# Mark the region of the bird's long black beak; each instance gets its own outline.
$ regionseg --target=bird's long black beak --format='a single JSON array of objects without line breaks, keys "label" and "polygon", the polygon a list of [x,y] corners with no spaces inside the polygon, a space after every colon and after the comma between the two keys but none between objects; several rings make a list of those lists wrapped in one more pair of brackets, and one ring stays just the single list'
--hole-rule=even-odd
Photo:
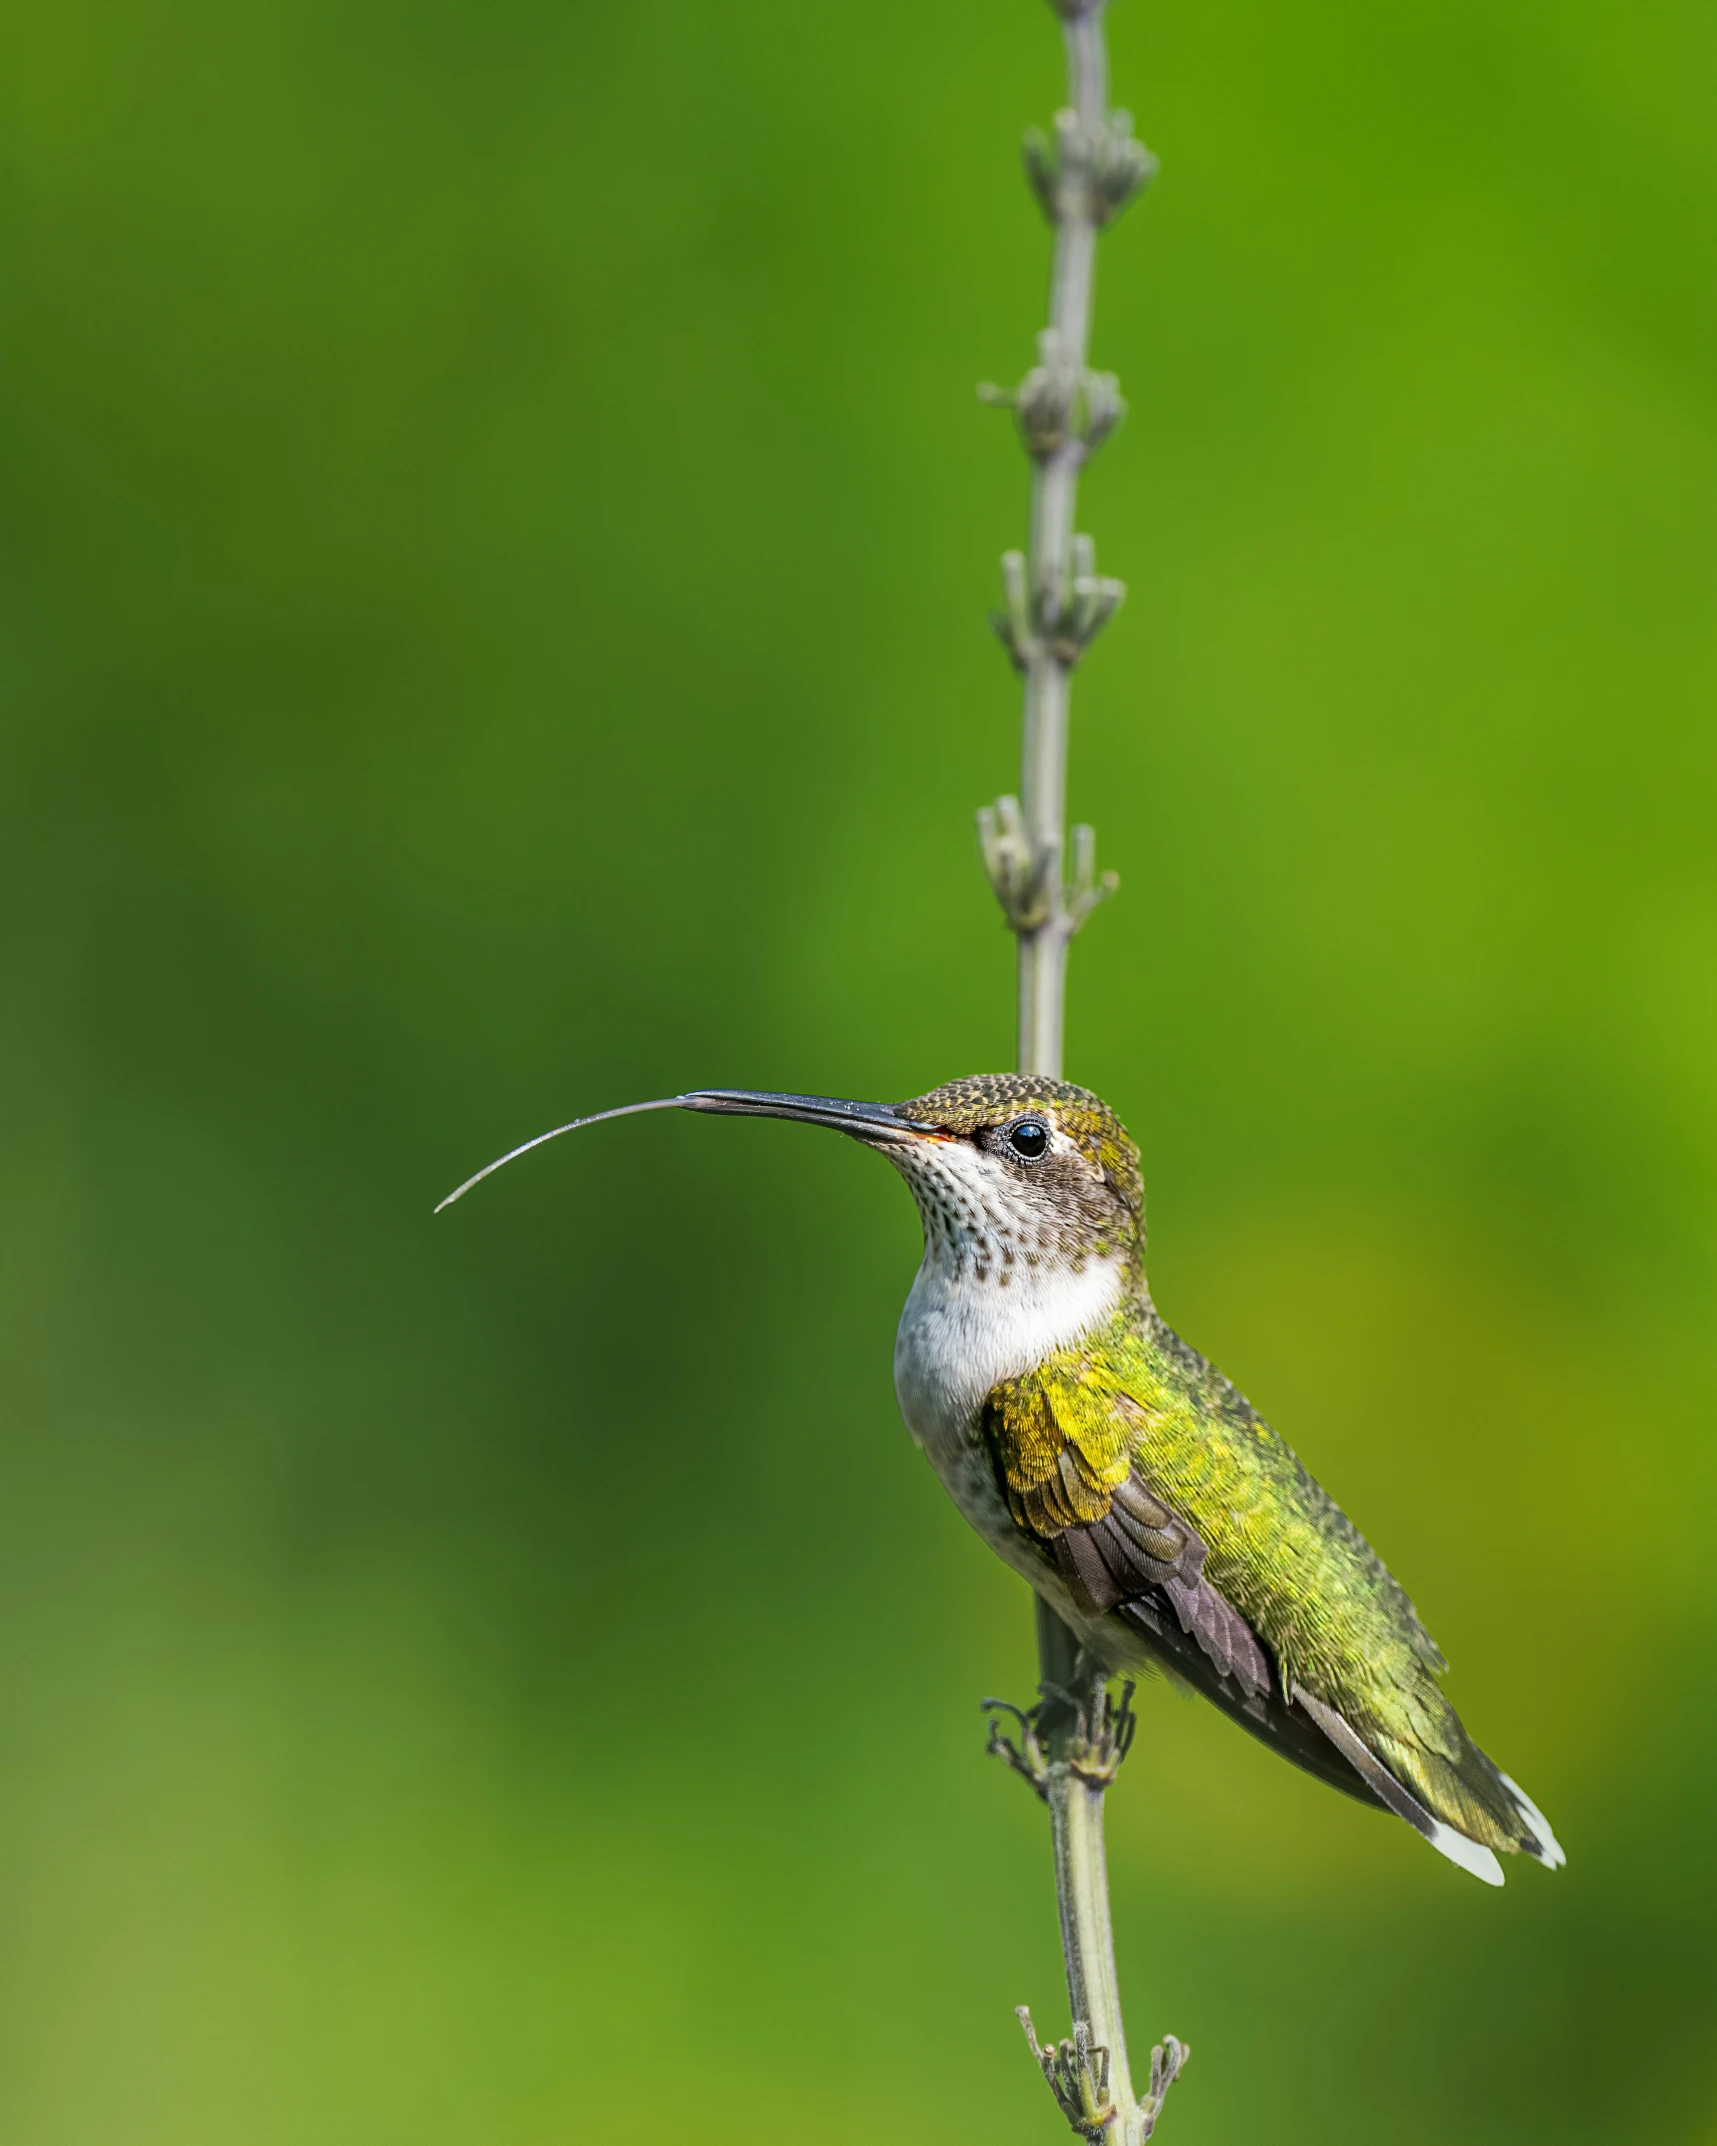
[{"label": "bird's long black beak", "polygon": [[507,1152],[470,1177],[437,1205],[437,1214],[510,1161],[564,1133],[611,1118],[671,1108],[726,1114],[763,1116],[816,1124],[841,1131],[872,1145],[885,1145],[932,1135],[939,1129],[904,1117],[884,1104],[765,1091],[711,1089],[618,1107],[552,1129]]},{"label": "bird's long black beak", "polygon": [[827,1126],[876,1145],[909,1140],[934,1131],[933,1127],[905,1118],[890,1106],[850,1100],[763,1091],[729,1090],[692,1091],[676,1099],[681,1108],[727,1114],[757,1115]]}]

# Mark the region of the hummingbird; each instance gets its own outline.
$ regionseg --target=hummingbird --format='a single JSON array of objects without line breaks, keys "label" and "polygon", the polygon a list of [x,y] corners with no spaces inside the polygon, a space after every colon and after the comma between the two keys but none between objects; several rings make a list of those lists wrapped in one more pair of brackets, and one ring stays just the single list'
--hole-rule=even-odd
[{"label": "hummingbird", "polygon": [[707,1089],[603,1112],[537,1136],[466,1181],[442,1206],[518,1155],[583,1124],[661,1108],[783,1119],[832,1128],[879,1152],[904,1178],[922,1218],[924,1251],[895,1336],[894,1382],[905,1423],[965,1519],[1071,1628],[1087,1658],[1109,1675],[1164,1671],[1308,1774],[1401,1818],[1450,1861],[1492,1886],[1504,1883],[1498,1853],[1523,1853],[1553,1868],[1566,1859],[1532,1799],[1472,1741],[1438,1681],[1447,1665],[1406,1593],[1351,1521],[1244,1396],[1161,1318],[1147,1286],[1140,1152],[1113,1111],[1092,1092],[1059,1080],[1008,1074],[959,1079],[895,1105],[762,1091]]}]

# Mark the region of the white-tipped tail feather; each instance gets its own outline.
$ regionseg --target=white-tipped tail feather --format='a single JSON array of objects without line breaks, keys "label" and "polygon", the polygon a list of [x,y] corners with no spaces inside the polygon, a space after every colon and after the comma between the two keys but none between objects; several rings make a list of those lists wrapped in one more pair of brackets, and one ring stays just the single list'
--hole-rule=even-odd
[{"label": "white-tipped tail feather", "polygon": [[1565,1854],[1548,1822],[1533,1802],[1512,1778],[1503,1773],[1500,1778],[1513,1797],[1536,1842],[1538,1859],[1550,1868],[1564,1867],[1566,1860]]},{"label": "white-tipped tail feather", "polygon": [[1385,1806],[1407,1822],[1442,1855],[1488,1885],[1503,1886],[1504,1873],[1493,1851],[1435,1818],[1377,1758],[1341,1714],[1296,1684],[1292,1694],[1294,1702],[1304,1708]]},{"label": "white-tipped tail feather", "polygon": [[1501,1865],[1491,1849],[1473,1841],[1441,1821],[1431,1819],[1427,1828],[1422,1829],[1424,1838],[1441,1854],[1488,1885],[1502,1887],[1505,1881]]}]

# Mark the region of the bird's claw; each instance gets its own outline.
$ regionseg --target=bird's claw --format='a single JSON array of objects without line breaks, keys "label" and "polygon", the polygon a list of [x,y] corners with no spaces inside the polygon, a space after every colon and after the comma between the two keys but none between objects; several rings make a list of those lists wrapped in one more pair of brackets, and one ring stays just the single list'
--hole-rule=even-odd
[{"label": "bird's claw", "polygon": [[[1059,1761],[1089,1786],[1106,1789],[1114,1781],[1134,1739],[1138,1720],[1131,1706],[1135,1685],[1124,1681],[1118,1698],[1111,1698],[1106,1682],[1098,1677],[1085,1695],[1046,1681],[1035,1706],[1025,1711],[1001,1699],[987,1698],[981,1704],[987,1715],[1010,1714],[1019,1727],[1018,1744],[991,1718],[985,1753],[998,1757],[1029,1782],[1039,1797],[1047,1801],[1051,1765]],[[1045,1742],[1061,1730],[1066,1740],[1052,1760]]]},{"label": "bird's claw", "polygon": [[1090,1785],[1105,1788],[1113,1783],[1132,1745],[1138,1722],[1132,1704],[1135,1684],[1130,1680],[1123,1682],[1118,1700],[1111,1698],[1106,1683],[1094,1685],[1091,1708],[1077,1707],[1076,1726],[1068,1753],[1071,1770]]},{"label": "bird's claw", "polygon": [[[997,1698],[986,1698],[981,1703],[983,1711],[990,1716],[985,1754],[998,1757],[1029,1783],[1041,1800],[1047,1800],[1049,1775],[1047,1758],[1036,1732],[1038,1709],[1024,1710]],[[994,1717],[998,1713],[1010,1714],[1020,1727],[1018,1745],[1004,1733],[1000,1724]]]}]

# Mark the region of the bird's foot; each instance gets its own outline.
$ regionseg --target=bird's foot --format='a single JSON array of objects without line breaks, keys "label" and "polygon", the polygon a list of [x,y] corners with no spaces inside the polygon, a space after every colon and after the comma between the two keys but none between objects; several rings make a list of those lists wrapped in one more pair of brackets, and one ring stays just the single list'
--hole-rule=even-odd
[{"label": "bird's foot", "polygon": [[1072,1772],[1092,1787],[1105,1789],[1114,1782],[1135,1738],[1138,1720],[1132,1706],[1135,1684],[1124,1680],[1118,1699],[1111,1696],[1106,1678],[1098,1671],[1077,1692],[1045,1684],[1040,1714],[1051,1707],[1062,1710],[1062,1720],[1067,1723],[1066,1760]]},{"label": "bird's foot", "polygon": [[[986,1755],[997,1756],[1030,1784],[1040,1799],[1047,1801],[1049,1776],[1047,1756],[1037,1734],[1037,1725],[1042,1706],[1024,1710],[998,1698],[987,1698],[981,1702],[983,1711],[989,1715]],[[1005,1734],[995,1716],[999,1713],[1011,1715],[1020,1728],[1018,1745]]]},{"label": "bird's foot", "polygon": [[[986,1752],[1001,1758],[1032,1785],[1039,1797],[1048,1800],[1050,1765],[1060,1762],[1091,1787],[1106,1788],[1115,1780],[1136,1734],[1137,1718],[1132,1707],[1134,1683],[1124,1681],[1118,1699],[1111,1697],[1106,1680],[1096,1673],[1082,1692],[1046,1683],[1036,1706],[1026,1711],[993,1697],[982,1701],[983,1710],[991,1715]],[[998,1713],[1011,1715],[1020,1728],[1017,1745],[993,1717]]]},{"label": "bird's foot", "polygon": [[1072,1770],[1093,1786],[1107,1787],[1114,1781],[1133,1743],[1138,1721],[1132,1706],[1135,1684],[1129,1679],[1122,1684],[1118,1699],[1112,1697],[1105,1681],[1093,1687],[1090,1710],[1081,1710],[1069,1757]]}]

